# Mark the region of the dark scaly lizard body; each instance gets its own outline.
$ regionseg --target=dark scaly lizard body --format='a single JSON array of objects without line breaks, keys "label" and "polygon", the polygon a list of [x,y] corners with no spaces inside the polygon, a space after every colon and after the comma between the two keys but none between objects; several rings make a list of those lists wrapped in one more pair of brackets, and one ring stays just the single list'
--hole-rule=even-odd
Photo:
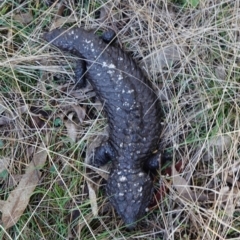
[{"label": "dark scaly lizard body", "polygon": [[[112,167],[106,189],[111,203],[121,217],[128,226],[134,226],[134,222],[144,215],[145,211],[152,197],[153,185],[149,176],[143,169],[147,162],[154,162],[159,156],[152,153],[157,149],[161,130],[161,123],[160,125],[161,113],[160,104],[156,95],[154,92],[150,83],[145,77],[141,70],[129,56],[119,48],[107,44],[93,33],[80,28],[74,28],[69,30],[63,29],[56,29],[44,35],[44,39],[50,42],[62,50],[68,51],[78,56],[84,60],[86,71],[85,75],[90,82],[104,106],[104,111],[108,118],[109,130],[109,138],[107,142],[95,150],[95,163],[100,165],[112,160]],[[76,73],[81,75],[83,62]]]}]

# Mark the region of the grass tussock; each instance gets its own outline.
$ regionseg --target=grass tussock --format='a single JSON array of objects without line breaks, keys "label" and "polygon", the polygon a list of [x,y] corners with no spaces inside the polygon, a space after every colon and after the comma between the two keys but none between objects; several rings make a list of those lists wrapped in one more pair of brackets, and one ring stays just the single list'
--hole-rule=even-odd
[{"label": "grass tussock", "polygon": [[[239,57],[240,35],[239,29],[240,17],[240,2],[228,0],[200,1],[177,0],[167,1],[143,0],[117,1],[92,0],[86,1],[7,1],[0,2],[0,184],[0,239],[238,239],[240,235],[239,193],[240,181],[239,171],[240,161],[239,138],[240,130],[240,62]],[[116,31],[120,47],[128,51],[145,71],[149,79],[153,83],[161,101],[164,114],[161,148],[171,156],[172,164],[162,166],[161,177],[155,180],[156,194],[155,204],[133,232],[128,232],[120,219],[109,205],[102,186],[105,182],[106,175],[102,169],[94,173],[87,170],[89,151],[103,138],[107,138],[106,121],[102,108],[90,86],[79,90],[74,88],[74,76],[75,58],[48,45],[41,39],[42,33],[56,27],[72,25],[101,30],[112,29]]]}]

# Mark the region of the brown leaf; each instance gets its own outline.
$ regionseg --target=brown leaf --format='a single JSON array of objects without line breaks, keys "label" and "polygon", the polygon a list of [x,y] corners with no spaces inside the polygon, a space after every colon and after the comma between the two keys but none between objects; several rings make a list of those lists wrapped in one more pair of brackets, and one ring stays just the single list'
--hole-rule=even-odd
[{"label": "brown leaf", "polygon": [[10,158],[0,158],[0,173],[8,168],[9,163],[10,165],[11,159]]},{"label": "brown leaf", "polygon": [[[17,109],[17,115],[16,113],[11,111],[8,107],[5,107],[3,103],[0,102],[0,115],[3,115],[0,118],[0,126],[2,125],[6,125],[11,123],[18,115],[22,115],[24,113],[28,111],[28,107],[27,105],[23,105],[18,108]],[[2,114],[4,113],[5,115]]]},{"label": "brown leaf", "polygon": [[[99,188],[99,184],[97,183],[94,184],[91,180],[91,172],[86,174],[88,175],[87,176],[86,180],[88,188],[89,193],[89,197],[93,216],[97,216],[98,212],[98,208],[97,201],[96,193],[97,193]],[[108,135],[105,130],[105,132],[104,135],[99,135],[93,140],[92,140],[91,144],[88,144],[86,153],[86,157],[84,162],[88,165],[91,166],[91,160],[94,155],[94,149],[99,146],[100,146],[102,142],[106,141]],[[91,167],[90,168],[92,169],[96,172],[103,178],[107,180],[108,178],[108,169],[107,171],[108,166],[107,165],[101,166],[101,168]]]},{"label": "brown leaf", "polygon": [[179,60],[181,60],[182,56],[178,47],[174,45],[168,45],[159,50],[155,51],[154,51],[143,59],[143,63],[146,65],[147,69],[151,71],[155,71],[162,72],[163,68],[171,66],[173,63]]},{"label": "brown leaf", "polygon": [[48,119],[49,119],[52,113],[50,110],[44,110],[41,105],[40,107],[31,106],[29,110],[30,114],[31,114],[31,118],[29,120],[29,127],[32,128],[36,129],[37,128],[41,128],[46,127],[48,123]]},{"label": "brown leaf", "polygon": [[189,188],[187,181],[184,178],[180,176],[176,169],[174,165],[172,165],[172,171],[173,185],[176,189],[180,196],[183,194],[185,194],[191,192],[190,186]]},{"label": "brown leaf", "polygon": [[0,101],[0,117],[1,115],[0,120],[0,126],[6,125],[9,124],[12,119],[7,116],[2,115],[7,112],[7,108],[6,108],[4,103]]},{"label": "brown leaf", "polygon": [[76,21],[75,17],[71,17],[67,16],[69,17],[58,17],[53,23],[50,28],[50,30],[54,30],[53,29],[61,27],[63,24],[70,23],[75,23]]},{"label": "brown leaf", "polygon": [[215,74],[218,79],[225,80],[226,78],[226,70],[224,65],[218,65],[215,69]]},{"label": "brown leaf", "polygon": [[13,38],[13,30],[11,29],[9,29],[7,35],[7,44],[8,50],[9,52],[13,52],[14,51],[13,44],[13,40],[12,42]]},{"label": "brown leaf", "polygon": [[2,102],[0,100],[0,115],[3,114],[6,109],[6,108]]},{"label": "brown leaf", "polygon": [[16,224],[19,219],[26,208],[29,202],[29,200],[34,190],[37,185],[41,175],[39,171],[45,163],[47,156],[47,152],[42,144],[37,150],[33,157],[33,159],[27,167],[26,171],[19,183],[17,187],[11,192],[2,209],[2,222],[5,229],[7,229]]},{"label": "brown leaf", "polygon": [[[73,97],[79,101],[79,100],[82,101],[86,99],[88,99],[96,96],[96,93],[91,90],[93,90],[91,85],[89,83],[86,87],[79,89],[74,89],[70,91],[69,95]],[[66,84],[61,87],[59,87],[60,91],[65,91],[67,85],[67,89],[69,89],[69,85],[68,87],[67,84]]]},{"label": "brown leaf", "polygon": [[[72,120],[70,121],[74,121],[77,125],[80,121],[81,124],[85,118],[86,114],[86,112],[85,108],[75,104],[70,104],[72,105],[68,104],[70,105],[62,105],[61,108],[65,116],[69,116],[68,118]],[[69,112],[70,113],[72,112],[77,114],[75,114],[70,116]]]},{"label": "brown leaf", "polygon": [[13,16],[13,19],[23,24],[23,25],[27,25],[29,23],[33,21],[33,17],[31,12],[26,12],[28,13],[23,13],[17,14]]},{"label": "brown leaf", "polygon": [[15,187],[20,181],[21,180],[23,175],[19,174],[10,174],[8,180],[8,184],[7,184],[9,188]]},{"label": "brown leaf", "polygon": [[77,115],[80,122],[81,124],[85,118],[86,114],[86,109],[78,105],[74,105],[76,104],[72,105],[72,106],[74,109]]},{"label": "brown leaf", "polygon": [[208,196],[202,192],[198,193],[192,190],[186,180],[182,177],[181,177],[175,168],[174,164],[172,167],[172,169],[173,185],[177,191],[180,197],[181,197],[190,201],[194,201],[203,202],[208,200]]},{"label": "brown leaf", "polygon": [[92,211],[93,215],[96,216],[98,215],[98,209],[97,200],[96,193],[96,189],[94,189],[94,186],[92,182],[91,184],[91,182],[87,180],[87,184],[89,193],[89,197]]},{"label": "brown leaf", "polygon": [[223,136],[217,136],[213,138],[208,141],[205,149],[205,153],[202,158],[204,161],[208,161],[212,159],[217,158],[221,156],[222,156],[223,152],[230,148],[232,141],[230,136],[226,135],[221,135]]},{"label": "brown leaf", "polygon": [[27,104],[25,105],[20,106],[17,110],[19,114],[19,115],[23,115],[21,114],[28,112],[28,105]]},{"label": "brown leaf", "polygon": [[1,200],[0,201],[0,210],[2,213],[2,209],[5,203],[5,201]]},{"label": "brown leaf", "polygon": [[[76,142],[77,137],[79,130],[78,132],[81,123],[84,121],[86,115],[86,111],[85,108],[75,104],[71,105],[65,105],[61,107],[62,110],[64,114],[60,114],[59,117],[61,118],[65,125],[67,129],[68,135],[73,141],[74,142]],[[66,117],[67,115],[67,119]]]},{"label": "brown leaf", "polygon": [[[220,188],[219,194],[220,202],[224,209],[224,213],[229,217],[227,218],[233,218],[233,216],[235,212],[236,205],[235,198],[240,194],[234,194],[234,191],[230,191],[230,188],[227,186]],[[219,201],[217,201],[216,204],[219,204]],[[239,188],[238,191],[239,193]]]},{"label": "brown leaf", "polygon": [[0,117],[0,126],[8,125],[11,121],[11,119],[5,116],[1,116],[3,117]]},{"label": "brown leaf", "polygon": [[75,124],[72,120],[74,114],[73,112],[68,115],[68,119],[63,121],[65,122],[64,123],[67,129],[68,135],[70,139],[72,139],[73,142],[76,142],[78,130],[77,132],[77,124]]}]

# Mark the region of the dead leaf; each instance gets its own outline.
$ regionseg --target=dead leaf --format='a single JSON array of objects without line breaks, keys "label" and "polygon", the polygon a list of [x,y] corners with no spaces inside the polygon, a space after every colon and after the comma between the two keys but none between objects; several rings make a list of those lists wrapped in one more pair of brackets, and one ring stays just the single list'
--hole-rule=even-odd
[{"label": "dead leaf", "polygon": [[9,174],[8,183],[8,187],[10,188],[14,187],[19,183],[22,178],[23,175],[19,174],[15,174],[13,175],[12,173],[10,176]]},{"label": "dead leaf", "polygon": [[215,69],[215,74],[218,79],[225,80],[226,78],[226,70],[224,65],[218,65]]},{"label": "dead leaf", "polygon": [[9,29],[7,33],[7,38],[8,36],[7,40],[7,44],[8,50],[11,54],[14,50],[13,45],[13,40],[12,42],[13,38],[13,30],[11,29]]},{"label": "dead leaf", "polygon": [[103,110],[103,106],[99,99],[97,98],[96,98],[94,106],[98,112],[102,112]]},{"label": "dead leaf", "polygon": [[109,10],[105,4],[104,6],[100,8],[100,21],[103,22],[108,18],[109,14]]},{"label": "dead leaf", "polygon": [[[98,212],[98,208],[97,201],[96,193],[98,192],[99,187],[99,183],[93,183],[91,179],[91,171],[87,173],[87,177],[86,180],[89,192],[89,196],[92,212],[94,216],[97,216]],[[91,160],[94,154],[94,149],[99,146],[100,146],[102,142],[106,141],[107,137],[108,139],[108,134],[106,130],[104,133],[104,135],[99,135],[93,140],[92,140],[90,144],[88,144],[86,152],[86,157],[84,162],[88,165],[91,166]],[[95,172],[103,178],[107,180],[108,178],[108,167],[109,166],[105,165],[100,168],[92,167],[89,168],[94,169]],[[101,180],[102,179],[98,180],[101,181]]]},{"label": "dead leaf", "polygon": [[[236,195],[232,192],[234,191],[230,191],[230,188],[227,186],[221,188],[219,194],[221,205],[223,206],[225,214],[229,217],[232,218],[234,213],[235,213],[235,209],[234,198],[236,198]],[[216,204],[219,204],[219,201],[217,201]]]},{"label": "dead leaf", "polygon": [[[78,132],[81,123],[84,121],[86,114],[86,109],[76,104],[71,104],[73,105],[67,105],[61,106],[61,108],[63,112],[63,114],[57,115],[61,118],[65,125],[67,129],[68,135],[73,141],[74,142],[76,142],[77,137],[79,130]],[[67,119],[66,117],[67,115]]]},{"label": "dead leaf", "polygon": [[226,215],[230,218],[233,218],[233,216],[235,212],[235,207],[234,200],[231,196],[230,199],[228,199],[227,203],[224,207],[224,211]]},{"label": "dead leaf", "polygon": [[5,201],[1,200],[0,201],[0,212],[2,212],[2,209],[5,203]]},{"label": "dead leaf", "polygon": [[13,14],[13,18],[14,20],[19,22],[23,24],[23,25],[27,25],[29,23],[33,21],[33,17],[31,12],[26,12],[28,13],[22,13],[14,15]]},{"label": "dead leaf", "polygon": [[207,142],[204,155],[203,154],[202,158],[204,161],[208,161],[212,159],[221,157],[224,152],[225,151],[230,148],[232,141],[230,136],[226,135],[221,135],[223,136],[217,136],[211,139]]},{"label": "dead leaf", "polygon": [[192,164],[189,164],[185,169],[185,179],[187,180],[191,179],[193,172],[193,171],[200,160],[206,161],[210,161],[212,159],[216,158],[221,157],[224,152],[225,151],[229,149],[232,143],[231,137],[227,135],[220,135],[222,136],[217,136],[206,141],[203,146],[199,146],[196,150],[196,152],[193,157],[188,161]]},{"label": "dead leaf", "polygon": [[233,192],[235,196],[236,202],[235,200],[236,207],[239,207],[240,205],[240,194],[239,187],[234,187],[233,190]]},{"label": "dead leaf", "polygon": [[85,118],[86,114],[86,109],[78,105],[75,104],[71,106],[74,108],[74,109],[78,117],[78,119],[80,122],[81,124]]},{"label": "dead leaf", "polygon": [[180,196],[186,193],[189,194],[187,193],[191,192],[191,190],[189,186],[188,185],[187,181],[182,177],[180,175],[177,171],[173,163],[172,167],[172,171],[173,185],[179,194]]},{"label": "dead leaf", "polygon": [[[86,114],[86,110],[85,108],[80,106],[76,104],[73,104],[69,105],[63,105],[61,106],[61,110],[63,111],[65,116],[71,116],[70,117],[69,120],[70,118],[72,122],[73,121],[77,124],[82,123],[85,118]],[[68,115],[72,112],[77,114],[71,115],[72,116]]]},{"label": "dead leaf", "polygon": [[75,17],[71,17],[67,16],[69,17],[58,17],[53,23],[50,28],[50,31],[56,28],[58,28],[67,23],[75,23],[76,21]]},{"label": "dead leaf", "polygon": [[240,182],[235,180],[237,179],[232,177],[233,175],[231,171],[230,170],[229,175],[230,175],[232,176],[227,176],[226,178],[226,182],[232,184],[230,185],[237,186],[239,189],[240,187]]},{"label": "dead leaf", "polygon": [[174,165],[173,164],[172,169],[173,185],[177,191],[180,197],[181,197],[190,201],[194,201],[203,202],[208,200],[208,196],[202,192],[199,192],[199,193],[192,190],[191,189],[188,183],[184,178],[180,176],[176,169]]},{"label": "dead leaf", "polygon": [[95,190],[97,189],[94,189],[93,183],[92,183],[89,181],[87,181],[87,184],[89,193],[89,197],[92,211],[93,215],[96,216],[98,215],[98,208],[97,201],[96,192]]},{"label": "dead leaf", "polygon": [[73,142],[76,142],[78,130],[77,129],[77,124],[72,121],[74,120],[72,120],[74,115],[73,111],[72,113],[68,114],[68,119],[63,121],[65,122],[64,123],[67,129],[68,135],[70,139],[72,139]]},{"label": "dead leaf", "polygon": [[151,52],[152,53],[143,58],[142,62],[144,63],[146,67],[149,71],[153,71],[162,72],[163,68],[171,66],[173,63],[179,60],[181,60],[182,56],[178,47],[174,45],[168,45],[159,50]]},{"label": "dead leaf", "polygon": [[[9,107],[5,107],[4,104],[0,102],[0,116],[1,114],[0,121],[0,125],[6,125],[8,124],[15,119],[18,115],[22,115],[24,113],[28,111],[28,107],[27,105],[23,105],[18,108],[16,112],[12,112]],[[5,115],[1,115],[4,113],[5,113]],[[17,115],[16,113],[17,111]]]},{"label": "dead leaf", "polygon": [[9,122],[12,120],[8,117],[3,115],[7,109],[4,105],[4,103],[0,101],[0,126],[6,125],[10,123]]},{"label": "dead leaf", "polygon": [[20,106],[17,110],[19,114],[19,115],[23,115],[21,114],[28,112],[29,109],[27,104],[25,105]]},{"label": "dead leaf", "polygon": [[[89,83],[86,87],[79,89],[74,89],[70,91],[69,95],[73,97],[79,101],[79,100],[82,101],[86,99],[88,99],[96,96],[96,94],[93,90],[92,86]],[[61,88],[59,89],[62,91],[67,91],[65,90],[66,88],[66,84]],[[69,89],[69,85],[67,88]]]},{"label": "dead leaf", "polygon": [[0,173],[5,170],[8,169],[8,165],[10,164],[11,160],[10,158],[0,158]]},{"label": "dead leaf", "polygon": [[3,117],[0,117],[0,126],[8,125],[11,121],[11,119],[5,116],[1,116]]},{"label": "dead leaf", "polygon": [[48,124],[48,120],[50,119],[52,112],[51,110],[45,110],[41,107],[37,107],[34,106],[30,107],[31,119],[29,121],[29,125],[30,127],[35,129],[36,128],[43,128],[47,126]]},{"label": "dead leaf", "polygon": [[2,104],[0,100],[0,115],[3,114],[6,109],[3,104],[3,102]]},{"label": "dead leaf", "polygon": [[47,158],[47,151],[42,144],[41,146],[37,148],[36,152],[33,157],[33,159],[27,167],[25,173],[19,183],[17,187],[11,192],[2,209],[2,222],[5,229],[7,229],[16,224],[19,219],[23,213],[27,206],[30,198],[39,181],[41,174],[39,170],[43,167]]}]

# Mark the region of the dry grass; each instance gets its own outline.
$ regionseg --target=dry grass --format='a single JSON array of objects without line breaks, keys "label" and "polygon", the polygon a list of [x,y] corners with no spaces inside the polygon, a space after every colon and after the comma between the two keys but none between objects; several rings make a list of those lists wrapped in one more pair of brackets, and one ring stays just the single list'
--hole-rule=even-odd
[{"label": "dry grass", "polygon": [[[65,4],[55,3],[50,6],[45,5],[49,1],[20,1],[21,3],[6,0],[0,3],[0,182],[0,210],[2,211],[6,200],[23,177],[39,146],[46,150],[48,155],[44,165],[39,167],[39,180],[26,208],[15,225],[7,229],[0,225],[1,239],[240,239],[239,190],[240,183],[239,178],[240,152],[239,148],[240,118],[240,69],[239,65],[240,27],[240,0],[213,0],[191,1],[197,3],[197,7],[185,3],[189,1],[122,0],[104,1],[69,1]],[[81,91],[73,89],[73,78],[74,58],[46,45],[41,39],[41,34],[53,27],[79,25],[102,30],[112,28],[117,32],[121,47],[130,52],[154,84],[161,100],[164,112],[164,130],[162,136],[161,148],[172,156],[173,164],[180,162],[170,176],[164,170],[160,180],[155,182],[156,189],[163,185],[168,188],[157,204],[139,224],[135,232],[127,232],[121,220],[108,205],[102,185],[105,181],[96,174],[91,175],[86,172],[86,163],[85,159],[87,146],[99,135],[104,135],[105,121],[101,105],[95,101],[93,92],[89,86]],[[93,215],[89,197],[89,189],[97,193],[98,215]],[[97,183],[87,187],[86,180],[90,178]]]}]

